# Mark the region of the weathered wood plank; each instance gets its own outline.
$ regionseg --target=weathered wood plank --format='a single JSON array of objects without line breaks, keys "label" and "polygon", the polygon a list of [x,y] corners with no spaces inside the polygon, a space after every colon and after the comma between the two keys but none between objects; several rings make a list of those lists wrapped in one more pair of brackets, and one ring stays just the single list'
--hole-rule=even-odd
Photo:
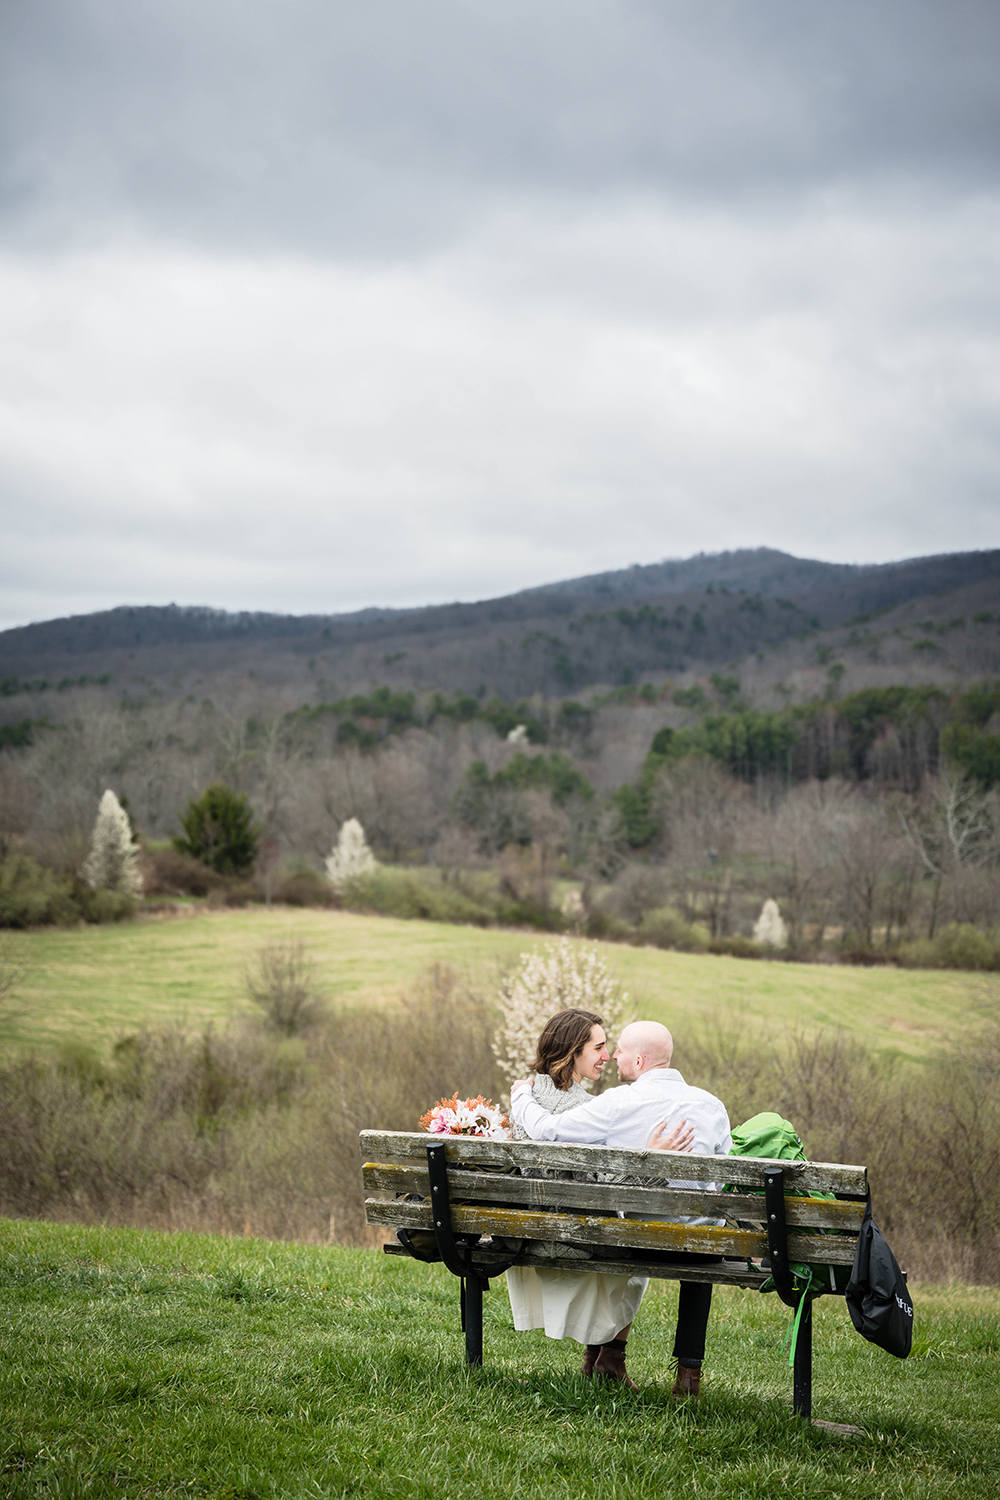
[{"label": "weathered wood plank", "polygon": [[[726,1255],[741,1258],[759,1258],[767,1254],[766,1235],[740,1229],[589,1215],[549,1213],[498,1206],[476,1207],[452,1205],[452,1227],[456,1234],[477,1233],[520,1239],[559,1241],[576,1245],[599,1244],[624,1249]],[[787,1243],[790,1260],[829,1264],[852,1264],[856,1246],[854,1237],[789,1234]],[[394,1200],[367,1199],[365,1203],[366,1219],[371,1224],[410,1228],[434,1229],[430,1205]]]},{"label": "weathered wood plank", "polygon": [[[646,1188],[612,1184],[581,1183],[458,1170],[449,1174],[449,1192],[453,1204],[486,1203],[542,1209],[583,1209],[611,1215],[619,1211],[669,1218],[681,1215],[760,1221],[764,1218],[763,1196],[748,1194],[724,1194],[695,1189]],[[786,1221],[790,1225],[858,1232],[864,1213],[864,1204],[790,1197],[786,1197]],[[430,1197],[427,1167],[366,1163],[363,1168],[363,1183],[368,1192],[386,1191],[402,1195],[414,1193]]]},{"label": "weathered wood plank", "polygon": [[[596,1261],[564,1263],[566,1267],[576,1271],[593,1271],[597,1273],[725,1284],[755,1290],[759,1288],[767,1278],[767,1271],[749,1270],[744,1262],[733,1260],[719,1264],[695,1265],[680,1263],[600,1260]],[[526,1252],[518,1261],[519,1265],[551,1270],[554,1264],[551,1258],[537,1256]],[[474,1252],[472,1261],[485,1267],[496,1262],[497,1257],[486,1252]],[[408,1256],[408,1252],[400,1245],[389,1242],[383,1246],[383,1251],[390,1256]]]},{"label": "weathered wood plank", "polygon": [[[489,1141],[471,1137],[436,1137],[446,1143],[449,1161],[499,1171],[546,1168],[562,1172],[604,1173],[641,1178],[650,1187],[671,1181],[726,1182],[741,1186],[760,1186],[765,1166],[779,1165],[800,1195],[829,1191],[863,1199],[868,1192],[867,1169],[863,1166],[818,1162],[802,1163],[681,1153],[614,1150],[606,1147],[533,1142]],[[426,1147],[434,1138],[423,1132],[364,1131],[359,1135],[363,1160],[407,1163],[426,1160]]]}]

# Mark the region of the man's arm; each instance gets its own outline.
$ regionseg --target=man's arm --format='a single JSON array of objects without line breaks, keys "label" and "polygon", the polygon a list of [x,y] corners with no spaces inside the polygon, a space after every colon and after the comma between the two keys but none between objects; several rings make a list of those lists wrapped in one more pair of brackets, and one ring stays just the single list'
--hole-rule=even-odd
[{"label": "man's arm", "polygon": [[616,1094],[626,1095],[627,1090],[623,1087],[610,1090],[585,1104],[553,1116],[535,1101],[530,1088],[524,1087],[512,1093],[511,1114],[532,1140],[584,1144],[604,1144],[611,1124],[621,1106],[615,1099]]}]

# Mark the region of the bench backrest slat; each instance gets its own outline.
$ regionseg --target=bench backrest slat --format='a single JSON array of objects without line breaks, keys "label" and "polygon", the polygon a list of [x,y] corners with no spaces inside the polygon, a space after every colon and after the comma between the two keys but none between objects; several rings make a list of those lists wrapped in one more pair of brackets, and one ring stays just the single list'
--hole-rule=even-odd
[{"label": "bench backrest slat", "polygon": [[[502,1207],[451,1205],[452,1224],[455,1234],[475,1233],[500,1235],[516,1240],[558,1241],[582,1247],[590,1245],[664,1253],[694,1253],[738,1257],[759,1257],[767,1254],[767,1239],[764,1233],[730,1227],[700,1226],[657,1220],[641,1220],[593,1215],[573,1215]],[[852,1265],[857,1236],[813,1235],[790,1232],[787,1242],[790,1260],[822,1264]],[[368,1222],[393,1227],[433,1229],[431,1205],[401,1201],[368,1200],[365,1205]]]},{"label": "bench backrest slat", "polygon": [[[652,1217],[675,1218],[682,1214],[762,1222],[765,1214],[763,1194],[729,1193],[662,1187],[651,1188],[615,1183],[589,1183],[525,1177],[468,1170],[455,1170],[449,1173],[449,1194],[452,1203],[480,1203],[544,1209],[577,1209],[610,1215],[620,1211]],[[856,1235],[861,1225],[865,1205],[857,1202],[839,1202],[787,1196],[786,1221],[790,1227],[809,1227],[849,1231]],[[430,1196],[427,1167],[365,1163],[362,1178],[367,1191]]]},{"label": "bench backrest slat", "polygon": [[775,1165],[784,1169],[787,1186],[800,1196],[824,1192],[862,1199],[868,1192],[867,1169],[862,1166],[815,1162],[799,1163],[740,1157],[724,1157],[671,1152],[615,1150],[607,1147],[521,1141],[488,1141],[472,1137],[432,1136],[425,1132],[363,1131],[359,1137],[363,1160],[381,1163],[426,1163],[426,1147],[436,1139],[446,1143],[449,1163],[498,1171],[545,1169],[561,1172],[603,1173],[640,1179],[651,1184],[673,1180],[732,1183],[739,1186],[760,1188],[764,1166]]}]

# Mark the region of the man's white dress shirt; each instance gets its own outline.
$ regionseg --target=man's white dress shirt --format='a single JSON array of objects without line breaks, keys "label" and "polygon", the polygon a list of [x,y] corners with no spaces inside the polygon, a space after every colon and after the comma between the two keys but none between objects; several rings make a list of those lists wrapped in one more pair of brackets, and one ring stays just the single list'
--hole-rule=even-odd
[{"label": "man's white dress shirt", "polygon": [[728,1115],[721,1101],[704,1090],[687,1084],[678,1070],[671,1068],[653,1068],[640,1075],[633,1083],[608,1090],[585,1104],[559,1115],[551,1115],[534,1101],[530,1088],[518,1089],[512,1097],[511,1114],[533,1140],[602,1145],[619,1149],[644,1150],[655,1127],[665,1121],[669,1128],[685,1120],[695,1133],[691,1151],[700,1154],[728,1155],[732,1142]]},{"label": "man's white dress shirt", "polygon": [[[664,1121],[669,1129],[685,1120],[693,1131],[692,1153],[728,1156],[732,1143],[729,1117],[721,1101],[704,1090],[687,1084],[676,1068],[652,1068],[630,1084],[608,1090],[586,1104],[559,1115],[549,1114],[534,1101],[530,1087],[519,1089],[512,1095],[511,1114],[532,1140],[603,1145],[616,1149],[645,1150],[653,1130]],[[670,1178],[670,1186],[706,1190],[718,1189],[718,1184]],[[684,1222],[718,1224],[720,1220],[682,1216]]]}]

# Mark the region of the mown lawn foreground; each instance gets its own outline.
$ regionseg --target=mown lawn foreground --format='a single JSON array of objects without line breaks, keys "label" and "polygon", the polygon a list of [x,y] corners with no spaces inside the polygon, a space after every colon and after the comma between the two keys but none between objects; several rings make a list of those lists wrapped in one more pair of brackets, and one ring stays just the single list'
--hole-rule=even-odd
[{"label": "mown lawn foreground", "polygon": [[[434,963],[450,965],[492,991],[502,966],[546,942],[544,934],[375,917],[340,911],[250,908],[97,927],[7,933],[13,952],[29,964],[1,1039],[10,1046],[34,1048],[73,1039],[106,1049],[124,1033],[179,1022],[195,1027],[222,1023],[247,1008],[241,975],[265,943],[301,940],[312,958],[321,990],[334,1001],[352,1006],[393,1001]],[[599,946],[611,970],[632,996],[637,1012],[672,1026],[681,1044],[684,1026],[706,1015],[739,1013],[752,1026],[842,1029],[877,1047],[920,1060],[949,1040],[977,1030],[1000,1007],[1000,974],[922,971],[733,959],[603,943]]]},{"label": "mown lawn foreground", "polygon": [[786,1311],[772,1298],[732,1289],[717,1291],[711,1333],[708,1393],[697,1406],[672,1406],[668,1370],[676,1292],[672,1283],[654,1284],[638,1318],[629,1361],[643,1388],[637,1396],[594,1388],[573,1375],[578,1347],[513,1332],[502,1286],[487,1297],[485,1369],[468,1373],[463,1366],[454,1281],[442,1269],[391,1259],[376,1252],[0,1220],[0,1300],[3,1310],[0,1373],[0,1495],[30,1497],[417,1497],[439,1500],[508,1500],[512,1496],[655,1500],[671,1497],[992,1497],[998,1491],[1000,1293],[972,1288],[914,1288],[918,1322],[914,1354],[903,1364],[868,1346],[853,1332],[842,1302],[825,1298],[816,1310],[815,1415],[863,1429],[851,1437],[807,1427],[790,1414],[791,1376],[780,1350]]}]

